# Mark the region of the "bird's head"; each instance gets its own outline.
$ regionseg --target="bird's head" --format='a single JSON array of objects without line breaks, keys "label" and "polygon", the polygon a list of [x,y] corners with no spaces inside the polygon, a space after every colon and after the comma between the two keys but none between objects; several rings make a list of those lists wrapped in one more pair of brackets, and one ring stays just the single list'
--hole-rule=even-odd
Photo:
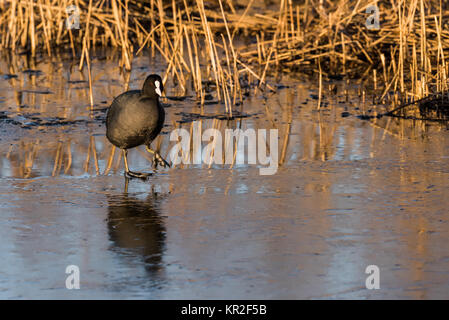
[{"label": "bird's head", "polygon": [[153,96],[159,97],[161,96],[164,89],[162,81],[162,79],[159,75],[155,74],[152,74],[147,77],[143,85],[142,91],[144,95],[150,97],[155,97]]}]

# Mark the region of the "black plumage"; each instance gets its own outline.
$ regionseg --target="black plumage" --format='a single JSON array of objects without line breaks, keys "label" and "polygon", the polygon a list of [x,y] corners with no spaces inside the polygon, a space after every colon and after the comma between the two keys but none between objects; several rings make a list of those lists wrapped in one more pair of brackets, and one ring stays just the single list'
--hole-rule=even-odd
[{"label": "black plumage", "polygon": [[165,167],[170,165],[160,155],[158,152],[153,151],[150,147],[151,142],[158,136],[162,129],[165,119],[165,112],[163,107],[158,100],[163,90],[162,78],[159,75],[153,74],[147,77],[143,85],[142,90],[133,90],[125,92],[116,97],[112,103],[108,111],[106,121],[106,135],[109,141],[117,147],[123,150],[125,166],[125,174],[131,177],[146,178],[149,174],[133,172],[129,170],[127,159],[127,150],[141,145],[145,145],[148,151],[154,154],[154,163],[156,167],[159,163]]}]

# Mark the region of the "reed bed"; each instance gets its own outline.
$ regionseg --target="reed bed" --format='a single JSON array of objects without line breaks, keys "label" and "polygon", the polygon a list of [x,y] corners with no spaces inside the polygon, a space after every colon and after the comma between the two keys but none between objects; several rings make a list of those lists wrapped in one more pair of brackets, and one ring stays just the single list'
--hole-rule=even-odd
[{"label": "reed bed", "polygon": [[[0,4],[0,48],[14,51],[52,55],[55,50],[69,50],[78,61],[81,69],[88,62],[91,47],[108,46],[120,48],[120,65],[125,70],[131,71],[133,57],[145,51],[153,56],[158,52],[165,60],[167,65],[164,82],[170,79],[185,92],[190,83],[200,102],[204,104],[207,87],[214,86],[217,100],[224,104],[226,113],[231,116],[235,106],[241,104],[245,95],[263,90],[276,91],[276,85],[268,83],[269,75],[275,71],[313,73],[319,74],[320,99],[317,108],[320,110],[323,80],[337,80],[347,78],[362,78],[366,81],[362,94],[372,96],[375,103],[386,106],[391,111],[402,105],[436,94],[441,99],[447,99],[448,64],[445,56],[449,47],[449,32],[447,23],[449,16],[449,4],[441,0],[301,0],[278,0],[261,4],[254,0],[220,0],[216,1],[194,0],[101,0],[2,0]],[[367,21],[372,13],[366,10],[375,4],[379,10],[379,29],[368,28]],[[67,19],[71,20],[76,12],[65,9],[72,5],[79,10],[79,29],[67,28]]]}]

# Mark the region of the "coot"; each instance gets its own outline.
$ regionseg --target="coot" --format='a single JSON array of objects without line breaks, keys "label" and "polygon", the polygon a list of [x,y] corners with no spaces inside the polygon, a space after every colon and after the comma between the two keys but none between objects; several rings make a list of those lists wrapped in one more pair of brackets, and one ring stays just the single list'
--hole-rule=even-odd
[{"label": "coot", "polygon": [[130,171],[128,166],[127,155],[127,150],[141,145],[145,145],[147,151],[154,154],[154,167],[160,164],[165,167],[170,166],[167,161],[162,158],[160,154],[150,148],[150,144],[158,135],[161,131],[165,120],[165,111],[159,101],[163,88],[162,80],[159,75],[153,74],[147,77],[143,85],[142,90],[133,90],[125,92],[116,97],[112,103],[108,111],[106,121],[106,136],[111,143],[122,150],[124,158],[125,170],[125,176],[141,178],[147,178],[152,173],[143,173]]}]

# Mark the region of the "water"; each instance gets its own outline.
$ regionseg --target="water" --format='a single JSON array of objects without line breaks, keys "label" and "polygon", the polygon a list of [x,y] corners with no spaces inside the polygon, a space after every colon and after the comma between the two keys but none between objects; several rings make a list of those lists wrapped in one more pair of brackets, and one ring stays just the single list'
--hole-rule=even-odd
[{"label": "water", "polygon": [[[354,115],[364,111],[353,88],[337,82],[337,93],[325,91],[327,108],[316,113],[315,84],[293,76],[283,76],[278,82],[288,86],[275,93],[260,93],[246,100],[241,111],[246,117],[228,121],[204,118],[191,122],[201,111],[190,91],[184,101],[165,100],[167,115],[164,133],[155,143],[166,157],[173,146],[168,134],[177,126],[187,130],[217,128],[222,132],[227,128],[279,129],[279,166],[275,175],[259,175],[259,165],[183,165],[170,169],[159,169],[148,181],[132,180],[127,183],[123,175],[123,161],[105,138],[104,115],[113,97],[125,90],[127,81],[130,89],[139,88],[147,73],[162,71],[160,62],[141,57],[134,60],[130,77],[121,74],[116,62],[107,55],[98,54],[93,62],[94,110],[90,112],[86,71],[80,74],[76,64],[59,57],[30,61],[24,55],[0,59],[0,71],[4,80],[0,82],[0,235],[0,298],[39,299],[59,298],[64,299],[210,299],[334,299],[398,299],[449,298],[449,256],[448,191],[449,183],[448,155],[449,139],[444,126],[384,118],[370,121],[358,120]],[[151,171],[150,158],[143,148],[130,151],[129,161],[132,170]],[[369,264],[380,267],[380,290],[367,290],[365,269]],[[65,286],[67,265],[77,265],[80,270],[80,290],[68,290]],[[205,114],[223,114],[224,105],[211,103],[204,107]],[[167,96],[180,95],[179,90],[169,82]],[[343,89],[351,90],[350,100],[346,101]],[[344,111],[352,113],[348,118],[341,115]]]}]

